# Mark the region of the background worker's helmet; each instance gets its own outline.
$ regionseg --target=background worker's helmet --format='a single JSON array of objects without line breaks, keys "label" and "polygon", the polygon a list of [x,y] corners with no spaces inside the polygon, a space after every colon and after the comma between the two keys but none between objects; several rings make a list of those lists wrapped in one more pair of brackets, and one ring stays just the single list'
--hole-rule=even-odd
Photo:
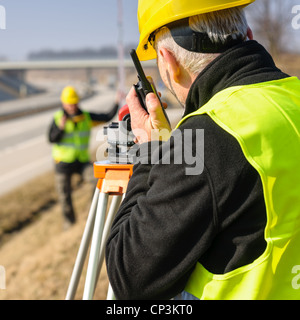
[{"label": "background worker's helmet", "polygon": [[196,15],[240,6],[245,6],[255,1],[256,0],[139,0],[138,7],[138,19],[140,35],[140,41],[137,49],[137,53],[140,60],[148,60],[156,58],[156,53],[153,47],[148,42],[150,36],[153,32],[162,27],[175,21]]},{"label": "background worker's helmet", "polygon": [[79,96],[76,91],[74,87],[68,86],[64,88],[61,95],[61,102],[64,104],[74,105],[78,104],[80,99]]}]

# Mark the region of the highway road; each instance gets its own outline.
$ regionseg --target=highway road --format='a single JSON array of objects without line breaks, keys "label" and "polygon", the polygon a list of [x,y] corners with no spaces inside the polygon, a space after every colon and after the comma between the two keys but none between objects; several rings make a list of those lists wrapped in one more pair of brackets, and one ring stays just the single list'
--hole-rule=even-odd
[{"label": "highway road", "polygon": [[[51,154],[51,145],[48,141],[47,134],[55,110],[52,110],[12,120],[7,120],[0,123],[0,196],[6,193],[40,175],[48,171],[53,170],[54,166]],[[103,112],[108,111],[114,104],[116,97],[116,92],[101,88],[96,95],[89,99],[81,102],[81,108],[88,111]],[[103,145],[103,124],[93,129],[91,137],[90,150],[95,151],[99,146]],[[174,124],[179,120],[182,113],[182,109],[175,109],[171,108],[167,110],[170,121]],[[106,148],[100,147],[98,151],[97,156]]]},{"label": "highway road", "polygon": [[[51,145],[48,141],[47,136],[48,129],[53,117],[55,110],[52,110],[29,116],[12,120],[8,120],[0,123],[0,196],[38,176],[53,169],[53,162],[51,156]],[[113,106],[116,96],[114,91],[102,90],[88,100],[83,101],[81,104],[82,108],[88,111],[102,112],[106,112]],[[102,131],[101,125],[93,129],[91,140],[91,150],[96,148],[97,144],[96,138],[99,131]]]}]

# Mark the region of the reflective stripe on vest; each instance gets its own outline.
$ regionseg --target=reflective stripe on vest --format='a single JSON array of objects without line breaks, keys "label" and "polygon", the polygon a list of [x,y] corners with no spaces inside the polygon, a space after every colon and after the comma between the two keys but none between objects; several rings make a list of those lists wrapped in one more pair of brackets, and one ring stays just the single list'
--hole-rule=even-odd
[{"label": "reflective stripe on vest", "polygon": [[[89,148],[90,130],[92,126],[92,122],[90,116],[88,112],[83,112],[82,119],[75,124],[73,121],[69,120],[66,121],[65,130],[64,128],[65,133],[61,141],[53,145],[53,149],[52,153],[54,158],[56,162],[61,162],[71,163],[77,160],[81,162],[86,162],[90,161]],[[63,111],[61,110],[55,114],[54,119],[57,126],[60,122],[63,116]]]},{"label": "reflective stripe on vest", "polygon": [[267,212],[267,224],[265,230],[265,238],[267,245],[265,252],[251,264],[243,266],[225,274],[213,274],[207,270],[198,262],[184,290],[201,299],[300,299],[300,133],[300,80],[294,77],[257,84],[230,88],[218,93],[204,106],[197,111],[184,118],[177,127],[181,125],[187,118],[203,114],[209,115],[218,125],[237,139],[247,160],[258,172],[262,181]]}]

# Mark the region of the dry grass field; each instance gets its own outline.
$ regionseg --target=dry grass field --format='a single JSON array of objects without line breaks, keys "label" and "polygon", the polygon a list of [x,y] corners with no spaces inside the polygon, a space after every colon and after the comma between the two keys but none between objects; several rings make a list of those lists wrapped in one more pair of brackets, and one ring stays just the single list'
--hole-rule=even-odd
[{"label": "dry grass field", "polygon": [[[63,230],[62,218],[60,206],[56,202],[56,194],[54,188],[54,178],[53,173],[49,172],[27,185],[6,196],[1,199],[1,232],[0,264],[4,266],[6,271],[6,290],[0,290],[0,299],[17,300],[47,300],[64,299],[84,228],[91,200],[90,189],[85,184],[74,188],[74,203],[77,213],[78,223],[66,231]],[[105,299],[108,284],[104,266],[97,288],[95,299]],[[84,283],[85,267],[76,298],[80,300],[82,296]],[[2,215],[6,218],[2,220]]]}]

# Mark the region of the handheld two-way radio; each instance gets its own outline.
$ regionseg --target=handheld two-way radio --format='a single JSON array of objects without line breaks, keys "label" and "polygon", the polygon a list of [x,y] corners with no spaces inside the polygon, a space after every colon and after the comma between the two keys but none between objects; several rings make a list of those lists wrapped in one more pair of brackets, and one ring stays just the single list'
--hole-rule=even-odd
[{"label": "handheld two-way radio", "polygon": [[134,64],[137,71],[138,77],[139,80],[137,84],[134,85],[134,87],[140,103],[143,108],[148,112],[147,110],[146,103],[146,95],[149,93],[155,93],[159,100],[163,111],[166,118],[170,126],[170,122],[163,106],[162,105],[160,98],[158,94],[154,85],[150,83],[145,74],[137,55],[135,50],[133,48],[130,53],[131,56]]}]

